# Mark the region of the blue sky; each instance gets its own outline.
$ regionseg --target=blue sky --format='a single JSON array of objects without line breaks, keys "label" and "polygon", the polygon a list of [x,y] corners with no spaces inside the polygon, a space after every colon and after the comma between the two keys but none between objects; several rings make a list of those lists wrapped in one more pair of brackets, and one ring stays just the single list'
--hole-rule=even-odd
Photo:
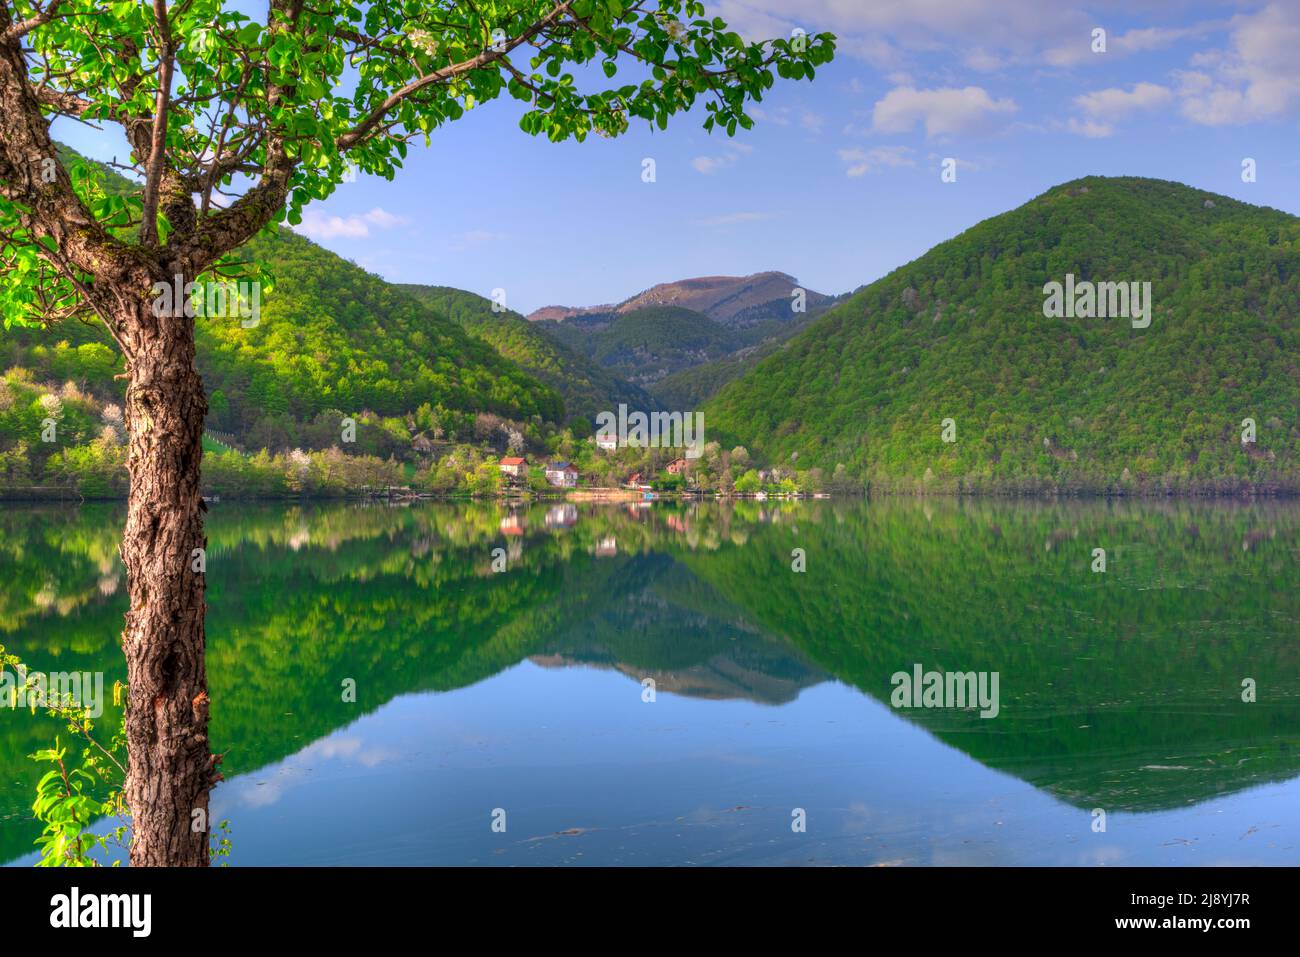
[{"label": "blue sky", "polygon": [[[525,312],[550,304],[585,305],[622,300],[657,282],[694,276],[782,269],[811,289],[837,294],[871,281],[983,219],[1016,206],[1058,183],[1088,174],[1159,176],[1300,215],[1300,1],[1217,3],[1141,0],[1079,4],[1032,0],[716,0],[711,9],[751,38],[830,30],[841,37],[840,53],[811,83],[780,82],[755,112],[756,128],[733,139],[701,130],[702,110],[654,134],[636,125],[624,138],[555,145],[520,133],[517,124],[523,105],[504,97],[436,133],[429,149],[418,143],[394,183],[362,176],[310,210],[299,232],[391,281],[452,285],[484,294],[504,288],[509,307]],[[55,132],[72,145],[102,159],[122,151],[119,143],[70,125]],[[942,183],[939,164],[949,156],[958,162],[957,182]],[[1240,164],[1248,156],[1257,162],[1257,182],[1243,183]],[[655,159],[657,182],[642,182],[643,159]],[[1106,52],[1091,50],[1095,28],[1106,30]]]}]

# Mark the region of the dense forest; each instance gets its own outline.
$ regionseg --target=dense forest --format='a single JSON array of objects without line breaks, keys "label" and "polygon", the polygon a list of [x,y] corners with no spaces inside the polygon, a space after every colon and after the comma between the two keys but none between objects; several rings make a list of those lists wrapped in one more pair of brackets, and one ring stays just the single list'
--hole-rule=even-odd
[{"label": "dense forest", "polygon": [[674,372],[653,384],[650,390],[661,406],[671,409],[696,409],[732,380],[739,378],[781,347],[783,343],[799,333],[818,317],[845,297],[823,297],[820,303],[792,321],[778,324],[770,320],[746,328],[742,333],[744,345],[734,353],[716,360]]},{"label": "dense forest", "polygon": [[691,411],[725,384],[744,372],[840,300],[814,293],[810,295],[803,312],[795,312],[786,298],[755,305],[724,319],[678,305],[654,305],[603,312],[584,312],[561,319],[535,319],[531,324],[575,353],[582,354],[620,379],[645,388],[653,407]]},{"label": "dense forest", "polygon": [[740,348],[740,342],[732,331],[701,313],[677,306],[655,306],[624,313],[592,314],[572,317],[559,322],[534,322],[554,339],[583,354],[621,377],[647,387],[673,372],[719,359]]},{"label": "dense forest", "polygon": [[[711,439],[744,441],[756,458],[846,471],[874,490],[1235,492],[1246,490],[1300,490],[1300,218],[1177,184],[1151,179],[1090,177],[1056,187],[1016,210],[987,220],[856,293],[717,395],[704,407]],[[1149,328],[1135,328],[1127,318],[1050,318],[1044,314],[1044,285],[1069,275],[1093,282],[1151,282],[1155,310]]]},{"label": "dense forest", "polygon": [[510,310],[495,312],[491,301],[479,295],[450,287],[402,285],[398,287],[409,292],[436,313],[460,324],[469,334],[486,342],[503,356],[561,394],[569,421],[578,417],[592,423],[599,412],[617,408],[619,403],[627,403],[629,407],[648,410],[655,408],[654,400],[643,390],[603,368],[583,354],[583,350],[569,348],[557,337],[551,337],[537,324]]}]

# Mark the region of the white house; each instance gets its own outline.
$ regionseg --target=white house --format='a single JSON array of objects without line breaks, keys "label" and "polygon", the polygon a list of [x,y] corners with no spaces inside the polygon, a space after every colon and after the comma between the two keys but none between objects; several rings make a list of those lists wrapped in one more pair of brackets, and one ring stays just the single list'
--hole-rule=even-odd
[{"label": "white house", "polygon": [[545,477],[551,486],[564,488],[572,488],[576,487],[578,476],[578,471],[570,462],[557,462],[546,466]]}]

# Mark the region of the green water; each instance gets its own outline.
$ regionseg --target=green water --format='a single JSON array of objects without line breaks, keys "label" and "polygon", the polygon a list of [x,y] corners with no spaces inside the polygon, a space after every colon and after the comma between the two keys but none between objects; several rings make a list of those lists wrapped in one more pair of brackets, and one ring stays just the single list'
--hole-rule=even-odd
[{"label": "green water", "polygon": [[[790,863],[1163,864],[1300,862],[1300,507],[1284,504],[853,501],[647,507],[536,506],[520,513],[482,504],[357,508],[217,505],[209,517],[208,622],[213,749],[229,752],[213,807],[232,822],[235,864]],[[40,671],[104,671],[108,686],[125,675],[118,646],[126,587],[116,550],[122,512],[114,507],[28,508],[5,505],[0,517],[0,641]],[[58,732],[47,719],[0,710],[0,860],[27,863],[35,829],[27,809],[39,768],[24,757]],[[981,719],[978,707],[892,708],[890,677],[919,663],[926,671],[998,673],[998,716]],[[1093,572],[1093,548],[1106,548],[1106,572]],[[509,815],[504,834],[490,827],[495,808]],[[794,549],[803,549],[807,571],[792,571]],[[1257,701],[1242,701],[1244,680],[1255,682]],[[347,678],[356,682],[355,704],[340,692]],[[801,808],[807,830],[790,827]]]}]

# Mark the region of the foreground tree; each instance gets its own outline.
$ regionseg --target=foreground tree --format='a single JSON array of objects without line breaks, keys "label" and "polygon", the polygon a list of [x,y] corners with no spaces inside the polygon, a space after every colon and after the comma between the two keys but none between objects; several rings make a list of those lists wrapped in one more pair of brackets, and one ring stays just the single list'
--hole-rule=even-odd
[{"label": "foreground tree", "polygon": [[[671,116],[704,101],[706,129],[751,127],[745,108],[781,78],[806,79],[834,54],[829,35],[748,43],[692,0],[405,0],[270,0],[265,23],[256,23],[221,0],[0,0],[0,302],[6,326],[98,316],[125,356],[130,495],[121,553],[128,572],[130,605],[123,637],[129,679],[127,797],[133,820],[132,865],[204,865],[208,862],[207,796],[220,775],[209,745],[204,643],[203,507],[200,495],[201,438],[208,403],[196,368],[193,310],[161,290],[241,275],[235,252],[263,229],[298,221],[307,202],[327,196],[353,170],[392,178],[413,138],[423,137],[505,92],[525,103],[520,128],[556,141],[623,134],[635,118],[663,127]],[[88,165],[67,169],[57,161],[49,123],[58,117],[119,127],[131,149],[128,165],[142,185],[137,196],[105,195]],[[635,79],[616,85],[613,78],[630,67]]]}]

